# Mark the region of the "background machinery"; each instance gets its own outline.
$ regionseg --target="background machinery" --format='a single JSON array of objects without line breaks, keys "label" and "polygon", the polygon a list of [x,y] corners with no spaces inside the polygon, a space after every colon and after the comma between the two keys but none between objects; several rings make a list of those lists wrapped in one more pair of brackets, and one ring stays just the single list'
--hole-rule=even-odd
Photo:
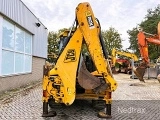
[{"label": "background machinery", "polygon": [[[115,68],[116,63],[119,63],[119,68],[118,72],[122,72],[123,71],[125,73],[131,73],[132,71],[132,66],[133,66],[132,62],[133,60],[133,63],[137,61],[138,61],[138,57],[134,54],[129,52],[123,52],[125,51],[116,50],[114,47],[112,50],[111,60],[112,58],[111,62],[112,60],[112,72],[115,73],[117,72]],[[117,58],[117,55],[124,56],[128,58],[129,58],[133,59],[131,60],[119,58]]]},{"label": "background machinery", "polygon": [[[56,103],[63,104],[67,106],[71,105],[76,99],[84,99],[96,101],[100,100],[104,102],[104,111],[98,113],[99,117],[107,118],[111,118],[111,114],[112,92],[116,90],[117,84],[113,77],[108,59],[108,55],[101,35],[101,27],[99,21],[94,16],[93,12],[89,3],[85,2],[79,4],[76,9],[76,18],[72,27],[68,33],[67,31],[62,34],[60,38],[63,42],[63,44],[56,62],[55,66],[50,70],[48,66],[44,66],[43,85],[43,112],[42,117],[48,117],[55,116],[57,112],[48,112],[48,105],[51,101]],[[94,67],[94,71],[92,72],[88,70],[85,64],[87,61],[82,59],[86,56],[83,56],[83,43],[87,46],[89,58],[92,60]],[[75,27],[75,30],[71,29]],[[74,27],[75,23],[77,25]]]},{"label": "background machinery", "polygon": [[160,21],[158,24],[158,35],[154,35],[147,33],[143,31],[141,30],[143,29],[139,29],[139,32],[137,36],[138,40],[138,45],[142,59],[142,61],[140,65],[136,68],[134,68],[134,72],[140,81],[145,82],[143,78],[146,68],[150,67],[149,66],[149,61],[150,63],[148,52],[148,43],[157,44],[155,45],[160,45]]}]

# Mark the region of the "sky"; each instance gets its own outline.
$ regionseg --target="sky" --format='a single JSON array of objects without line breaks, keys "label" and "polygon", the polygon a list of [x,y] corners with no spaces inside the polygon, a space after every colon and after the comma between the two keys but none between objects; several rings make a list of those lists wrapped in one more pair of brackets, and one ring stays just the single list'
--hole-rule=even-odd
[{"label": "sky", "polygon": [[95,17],[99,19],[101,26],[102,30],[108,30],[110,26],[111,27],[115,28],[121,36],[123,40],[122,45],[123,43],[123,49],[125,49],[129,47],[129,41],[128,37],[127,30],[132,30],[132,28],[137,27],[138,24],[144,19],[148,9],[154,9],[159,3],[160,5],[160,0],[21,0],[43,24],[47,27],[48,31],[58,31],[59,29],[71,27],[75,18],[75,9],[79,3],[84,2],[89,2],[91,6],[94,13]]}]

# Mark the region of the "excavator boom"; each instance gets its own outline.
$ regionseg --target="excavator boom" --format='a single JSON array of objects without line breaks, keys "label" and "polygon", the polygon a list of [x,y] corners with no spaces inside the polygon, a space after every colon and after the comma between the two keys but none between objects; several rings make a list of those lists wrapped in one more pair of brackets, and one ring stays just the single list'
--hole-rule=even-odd
[{"label": "excavator boom", "polygon": [[[160,21],[158,24],[158,29],[157,27],[158,31],[158,35],[152,35],[148,33],[144,32],[141,30],[139,32],[137,36],[138,40],[138,45],[142,59],[142,63],[138,66],[140,67],[134,68],[134,72],[140,81],[141,81],[145,82],[143,78],[145,71],[146,68],[149,67],[149,63],[150,59],[149,61],[148,48],[148,43],[151,43],[156,45],[160,45]],[[149,37],[146,37],[147,34]]]}]

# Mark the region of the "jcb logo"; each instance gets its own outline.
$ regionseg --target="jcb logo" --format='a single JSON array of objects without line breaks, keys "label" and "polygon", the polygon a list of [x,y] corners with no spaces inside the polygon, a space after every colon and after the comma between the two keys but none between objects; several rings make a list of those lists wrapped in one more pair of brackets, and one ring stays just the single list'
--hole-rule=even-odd
[{"label": "jcb logo", "polygon": [[76,61],[76,54],[75,49],[69,49],[66,54],[66,56],[64,62],[72,62]]},{"label": "jcb logo", "polygon": [[93,21],[92,16],[87,16],[87,20],[89,25],[89,27],[93,27],[94,26],[94,22]]},{"label": "jcb logo", "polygon": [[94,25],[94,23],[91,12],[89,11],[87,11],[86,14],[87,21],[89,25],[89,26],[91,29]]}]

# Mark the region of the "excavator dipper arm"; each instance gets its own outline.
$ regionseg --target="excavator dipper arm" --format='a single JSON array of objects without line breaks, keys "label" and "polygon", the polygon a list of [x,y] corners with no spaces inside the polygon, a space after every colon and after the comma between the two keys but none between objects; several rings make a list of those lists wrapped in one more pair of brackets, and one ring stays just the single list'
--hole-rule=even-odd
[{"label": "excavator dipper arm", "polygon": [[114,48],[112,50],[112,62],[115,67],[116,59],[116,55],[120,55],[128,57],[134,60],[134,61],[138,61],[138,57],[133,53],[125,52],[117,50]]}]

